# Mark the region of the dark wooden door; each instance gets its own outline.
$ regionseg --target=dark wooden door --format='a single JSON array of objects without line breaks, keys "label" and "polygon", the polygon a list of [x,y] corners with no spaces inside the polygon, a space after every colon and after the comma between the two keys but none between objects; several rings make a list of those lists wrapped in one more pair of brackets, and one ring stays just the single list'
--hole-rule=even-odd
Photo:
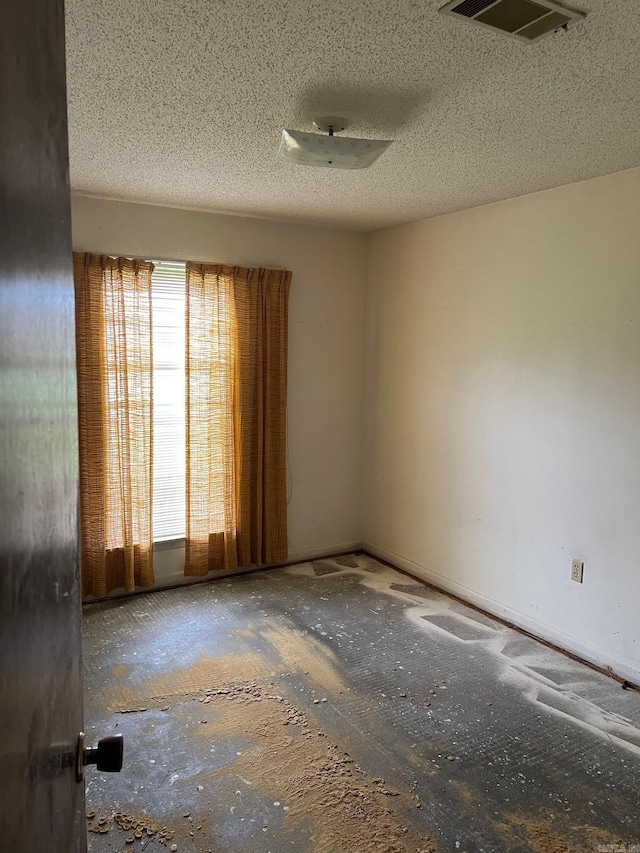
[{"label": "dark wooden door", "polygon": [[80,618],[80,599],[77,563],[77,455],[74,335],[66,113],[63,0],[3,0],[0,27],[0,849],[20,853],[77,853],[86,849],[83,786],[76,781],[75,756],[77,737],[82,726]]}]

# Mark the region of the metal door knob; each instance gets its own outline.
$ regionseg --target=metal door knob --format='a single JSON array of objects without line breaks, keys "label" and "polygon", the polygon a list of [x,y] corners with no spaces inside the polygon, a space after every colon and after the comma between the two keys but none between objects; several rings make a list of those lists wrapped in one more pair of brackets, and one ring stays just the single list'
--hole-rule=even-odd
[{"label": "metal door knob", "polygon": [[96,747],[85,747],[84,741],[85,737],[84,733],[80,733],[78,742],[77,761],[77,773],[78,781],[82,781],[84,768],[87,764],[95,764],[98,770],[102,772],[120,772],[123,765],[123,735],[119,734],[110,736],[100,739]]}]

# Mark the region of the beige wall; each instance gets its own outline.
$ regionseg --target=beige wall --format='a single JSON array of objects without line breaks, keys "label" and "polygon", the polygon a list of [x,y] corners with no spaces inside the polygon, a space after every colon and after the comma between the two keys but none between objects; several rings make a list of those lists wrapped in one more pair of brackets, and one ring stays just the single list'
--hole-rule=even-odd
[{"label": "beige wall", "polygon": [[[361,462],[366,236],[355,232],[133,204],[76,196],[71,200],[74,250],[157,258],[219,262],[250,266],[285,267],[293,271],[290,305],[289,390],[288,419],[292,491],[288,512],[290,556],[295,559],[355,547],[361,540],[359,505]],[[162,575],[176,573],[176,563],[166,551],[158,551],[157,562]]]},{"label": "beige wall", "polygon": [[[365,540],[377,553],[557,643],[638,679],[640,666],[640,170],[635,170],[477,209],[378,232],[371,237],[368,330],[364,504]],[[569,581],[572,557],[585,560],[584,585]]]}]

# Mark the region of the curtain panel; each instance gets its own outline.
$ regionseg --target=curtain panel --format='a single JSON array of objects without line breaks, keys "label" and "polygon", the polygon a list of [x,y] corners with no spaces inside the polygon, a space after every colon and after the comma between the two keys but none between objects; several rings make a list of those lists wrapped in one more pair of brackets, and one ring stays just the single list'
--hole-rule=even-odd
[{"label": "curtain panel", "polygon": [[102,597],[115,588],[124,587],[127,592],[153,583],[152,502],[152,388],[151,279],[153,265],[149,262],[74,252],[80,475],[80,547],[83,594]]},{"label": "curtain panel", "polygon": [[186,270],[186,480],[186,575],[204,576],[211,570],[232,569],[253,564],[259,566],[281,562],[287,558],[286,415],[288,320],[288,300],[292,274],[288,271],[187,263]]}]

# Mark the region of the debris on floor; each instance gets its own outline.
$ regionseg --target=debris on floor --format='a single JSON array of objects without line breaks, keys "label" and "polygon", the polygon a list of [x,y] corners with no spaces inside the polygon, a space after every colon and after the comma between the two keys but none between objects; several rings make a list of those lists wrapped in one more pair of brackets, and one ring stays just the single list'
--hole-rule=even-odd
[{"label": "debris on floor", "polygon": [[90,853],[167,849],[179,853],[581,853],[605,845],[640,845],[636,798],[640,785],[640,693],[622,690],[610,679],[360,554],[145,595],[143,620],[139,616],[141,598],[95,604],[85,608],[86,730],[90,738],[121,731],[126,739],[123,774],[87,773],[87,821]]}]

